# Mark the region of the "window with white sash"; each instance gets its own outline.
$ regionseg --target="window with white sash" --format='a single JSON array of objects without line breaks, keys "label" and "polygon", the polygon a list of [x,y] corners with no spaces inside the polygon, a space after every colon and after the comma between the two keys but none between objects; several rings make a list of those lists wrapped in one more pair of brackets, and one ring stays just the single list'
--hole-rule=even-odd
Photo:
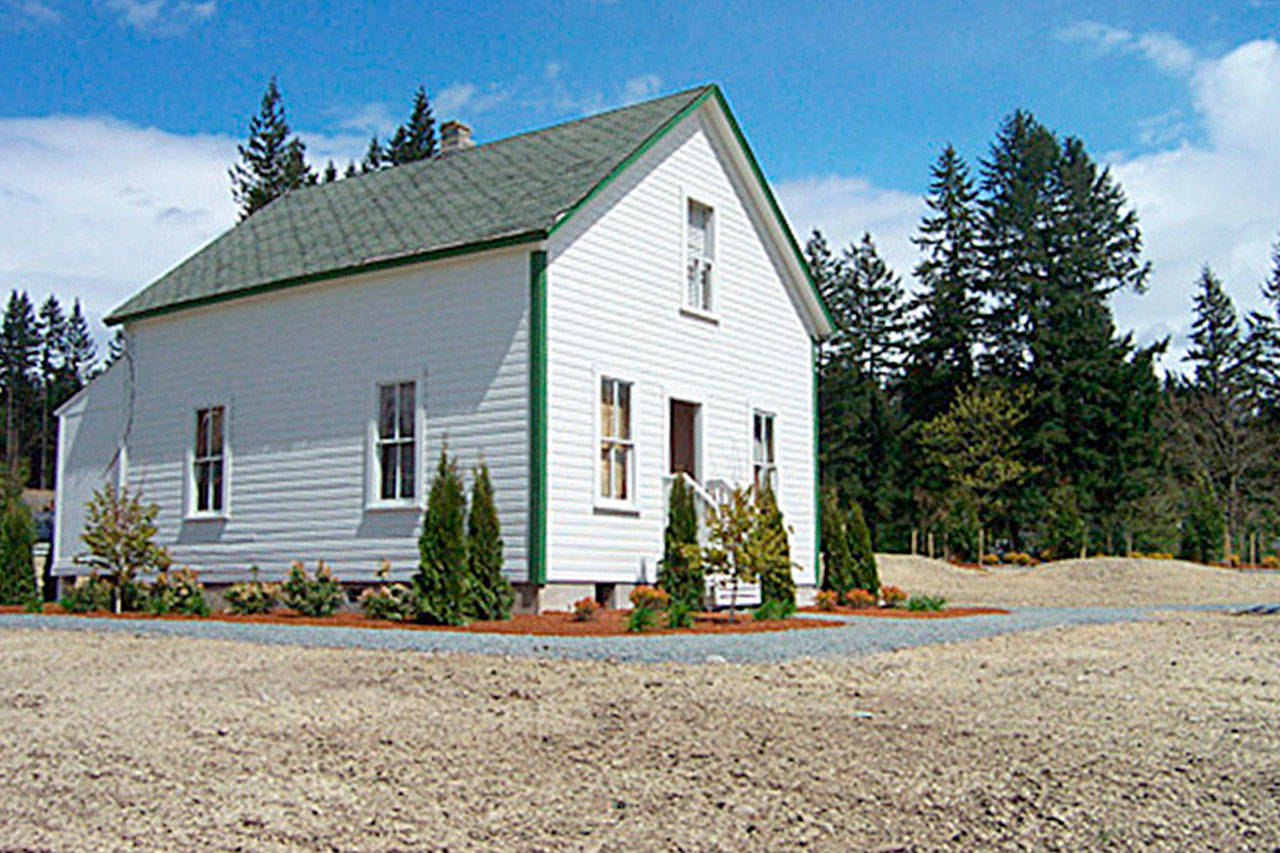
[{"label": "window with white sash", "polygon": [[412,501],[417,495],[416,382],[406,381],[379,385],[375,454],[377,470],[376,498],[380,501]]},{"label": "window with white sash", "polygon": [[194,490],[193,509],[198,514],[220,514],[225,507],[225,406],[213,406],[196,410],[195,436],[192,473]]},{"label": "window with white sash", "polygon": [[758,489],[767,485],[769,489],[776,491],[777,481],[775,414],[757,410],[753,412],[752,436],[752,460],[753,482]]},{"label": "window with white sash", "polygon": [[684,300],[685,306],[698,311],[710,313],[713,309],[712,293],[714,258],[714,212],[712,207],[690,199],[687,204],[686,247],[686,276]]},{"label": "window with white sash", "polygon": [[602,377],[600,381],[599,414],[599,447],[598,498],[605,503],[631,503],[634,499],[634,443],[632,427],[632,383],[609,377]]}]

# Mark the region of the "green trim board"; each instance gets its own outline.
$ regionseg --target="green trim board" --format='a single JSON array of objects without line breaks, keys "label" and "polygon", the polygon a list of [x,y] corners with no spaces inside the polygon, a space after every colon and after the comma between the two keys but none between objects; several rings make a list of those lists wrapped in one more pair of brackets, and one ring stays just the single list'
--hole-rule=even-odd
[{"label": "green trim board", "polygon": [[339,268],[267,283],[243,289],[214,294],[127,314],[111,314],[103,320],[109,326],[270,292],[345,277],[520,245],[544,240],[547,234],[540,229],[477,242],[377,260],[354,266]]},{"label": "green trim board", "polygon": [[812,450],[814,506],[814,572],[816,585],[821,585],[821,539],[822,533],[821,510],[820,443],[819,414],[819,402],[818,345],[814,342],[811,346],[812,374]]},{"label": "green trim board", "polygon": [[527,562],[529,583],[541,585],[546,581],[547,491],[547,252],[539,248],[531,252],[529,258],[529,332],[528,336],[529,392],[529,481]]}]

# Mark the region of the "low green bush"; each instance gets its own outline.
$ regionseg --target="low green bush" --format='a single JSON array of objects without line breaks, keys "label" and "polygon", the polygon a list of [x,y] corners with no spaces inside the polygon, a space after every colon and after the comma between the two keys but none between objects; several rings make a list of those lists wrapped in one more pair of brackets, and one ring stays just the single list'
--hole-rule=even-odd
[{"label": "low green bush", "polygon": [[906,601],[906,610],[914,612],[934,612],[942,610],[946,603],[946,599],[939,596],[933,596],[913,594]]},{"label": "low green bush", "polygon": [[694,609],[686,601],[673,599],[666,610],[667,627],[672,628],[692,628],[694,621]]},{"label": "low green bush", "polygon": [[359,605],[370,618],[401,622],[415,618],[416,611],[412,590],[405,584],[393,583],[365,589],[359,596]]},{"label": "low green bush", "polygon": [[770,599],[762,602],[762,604],[753,611],[753,618],[759,621],[776,620],[789,618],[794,612],[794,604],[789,605],[784,601],[780,601],[776,599]]},{"label": "low green bush", "polygon": [[243,615],[267,613],[278,605],[281,592],[279,584],[261,582],[258,577],[260,569],[255,565],[250,568],[251,580],[233,584],[224,591],[224,597],[232,613]]},{"label": "low green bush", "polygon": [[154,582],[145,588],[146,608],[149,612],[159,615],[173,613],[206,616],[211,612],[205,598],[203,585],[198,581],[196,572],[190,569],[181,569],[158,573]]},{"label": "low green bush", "polygon": [[88,575],[80,576],[62,591],[60,603],[68,611],[74,613],[82,613],[94,611],[108,611],[112,609],[114,590],[110,582],[94,573]]},{"label": "low green bush", "polygon": [[305,616],[322,617],[330,615],[336,611],[342,602],[342,589],[323,560],[318,563],[314,577],[309,576],[301,561],[295,561],[291,567],[289,576],[283,587],[283,603]]},{"label": "low green bush", "polygon": [[652,608],[645,606],[636,606],[630,612],[627,625],[627,630],[631,632],[642,632],[652,629],[656,624],[656,613]]}]

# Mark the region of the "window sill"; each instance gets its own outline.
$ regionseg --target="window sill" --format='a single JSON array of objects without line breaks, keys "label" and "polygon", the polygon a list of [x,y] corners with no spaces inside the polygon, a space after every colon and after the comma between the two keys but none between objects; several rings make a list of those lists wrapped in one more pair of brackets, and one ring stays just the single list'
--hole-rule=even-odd
[{"label": "window sill", "polygon": [[611,501],[607,499],[596,499],[593,506],[594,513],[601,514],[638,517],[640,513],[639,507],[630,502],[616,501]]},{"label": "window sill", "polygon": [[185,514],[182,520],[185,523],[220,522],[225,522],[229,520],[230,516],[229,512],[223,511],[218,512],[197,512]]},{"label": "window sill", "polygon": [[715,325],[719,325],[718,315],[692,306],[682,305],[679,310],[681,315],[699,320]]},{"label": "window sill", "polygon": [[420,512],[424,509],[416,500],[402,500],[398,501],[384,500],[367,502],[363,508],[365,512],[405,512],[409,511]]}]

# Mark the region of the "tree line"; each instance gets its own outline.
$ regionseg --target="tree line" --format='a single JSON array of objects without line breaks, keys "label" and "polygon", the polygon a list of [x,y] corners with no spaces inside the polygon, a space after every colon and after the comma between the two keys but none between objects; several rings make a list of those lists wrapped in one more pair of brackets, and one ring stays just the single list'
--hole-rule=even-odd
[{"label": "tree line", "polygon": [[[52,488],[55,484],[55,461],[57,429],[54,411],[82,387],[105,365],[98,362],[97,348],[79,300],[75,299],[69,315],[55,295],[50,295],[37,309],[27,293],[14,290],[7,301],[0,330],[0,389],[4,402],[3,454],[9,470],[21,473],[25,469],[25,483],[32,488]],[[113,342],[107,362],[118,356],[118,342]]]},{"label": "tree line", "polygon": [[917,287],[911,294],[882,258],[870,234],[837,253],[819,230],[807,241],[806,257],[838,327],[818,351],[821,478],[842,502],[859,504],[877,550],[927,549],[972,559],[997,547],[1059,557],[1087,552],[1168,551],[1206,560],[1270,546],[1280,527],[1280,471],[1270,448],[1280,436],[1280,248],[1263,293],[1269,308],[1240,318],[1218,279],[1207,267],[1198,282],[1186,374],[1156,375],[1168,339],[1144,347],[1116,328],[1109,297],[1119,292],[1144,293],[1150,276],[1138,220],[1116,179],[1093,160],[1080,138],[1056,133],[1023,110],[1004,120],[976,171],[949,145],[933,163],[926,212],[915,233]]},{"label": "tree line", "polygon": [[240,208],[241,221],[287,192],[303,186],[332,182],[358,174],[363,174],[433,157],[438,151],[434,115],[425,87],[421,86],[415,91],[409,116],[384,143],[376,134],[371,138],[364,159],[358,164],[352,159],[340,175],[337,165],[330,159],[319,174],[307,161],[305,145],[289,126],[280,89],[274,76],[267,85],[256,113],[250,118],[246,142],[237,146],[239,159],[229,170],[233,198]]}]

